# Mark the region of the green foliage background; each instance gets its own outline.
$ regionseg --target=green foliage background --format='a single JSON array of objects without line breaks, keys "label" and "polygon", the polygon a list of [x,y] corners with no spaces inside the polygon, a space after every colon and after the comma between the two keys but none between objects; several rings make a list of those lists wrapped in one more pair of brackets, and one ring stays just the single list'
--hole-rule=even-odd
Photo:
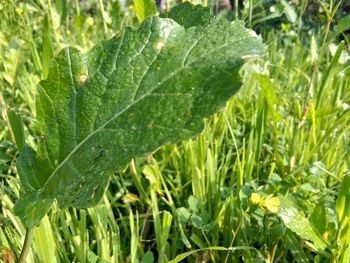
[{"label": "green foliage background", "polygon": [[[268,46],[269,57],[257,63],[247,65],[242,73],[244,86],[237,96],[231,99],[225,112],[216,115],[207,120],[205,131],[197,139],[162,148],[146,158],[136,159],[128,165],[122,173],[115,175],[101,205],[86,210],[66,209],[53,209],[36,230],[33,246],[27,262],[167,262],[186,251],[193,251],[181,262],[349,262],[349,163],[350,104],[349,49],[346,3],[337,1],[320,2],[256,1],[244,1],[239,11],[219,8],[219,3],[203,1],[216,14],[232,20],[238,17],[259,32]],[[0,125],[0,243],[3,254],[19,256],[26,228],[13,213],[13,205],[19,198],[19,181],[14,163],[18,153],[9,129],[7,108],[18,110],[24,118],[26,142],[33,145],[40,139],[33,120],[35,115],[34,98],[39,80],[47,76],[51,59],[64,47],[72,46],[83,52],[88,51],[95,43],[120,33],[126,25],[139,25],[132,2],[104,1],[2,1],[0,5],[0,103],[2,114]],[[262,206],[251,204],[250,195],[255,192],[262,197],[272,195],[280,197],[281,204],[278,213],[271,213]],[[177,4],[171,1],[165,5],[166,10]]]}]

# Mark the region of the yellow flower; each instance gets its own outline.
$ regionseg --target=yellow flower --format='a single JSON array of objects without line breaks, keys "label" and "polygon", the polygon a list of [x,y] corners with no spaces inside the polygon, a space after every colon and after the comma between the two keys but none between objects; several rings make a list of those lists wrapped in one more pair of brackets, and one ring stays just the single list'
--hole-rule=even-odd
[{"label": "yellow flower", "polygon": [[250,199],[253,204],[259,204],[259,203],[261,199],[260,195],[257,193],[252,193]]},{"label": "yellow flower", "polygon": [[88,17],[85,22],[88,26],[92,26],[94,23],[94,21],[92,17]]},{"label": "yellow flower", "polygon": [[280,206],[280,201],[278,197],[273,197],[273,195],[270,195],[262,199],[259,205],[265,208],[269,211],[273,213],[276,213],[278,210],[279,204]]},{"label": "yellow flower", "polygon": [[16,12],[18,15],[22,15],[23,13],[23,9],[21,8],[16,8]]},{"label": "yellow flower", "polygon": [[123,198],[123,202],[126,203],[133,203],[137,201],[138,201],[138,196],[132,193],[128,193],[124,195]]}]

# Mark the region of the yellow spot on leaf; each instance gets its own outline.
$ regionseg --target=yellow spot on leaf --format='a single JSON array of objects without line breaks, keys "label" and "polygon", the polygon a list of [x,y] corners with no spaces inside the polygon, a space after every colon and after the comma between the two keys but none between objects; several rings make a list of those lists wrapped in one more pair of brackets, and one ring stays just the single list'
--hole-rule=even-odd
[{"label": "yellow spot on leaf", "polygon": [[157,43],[156,46],[157,49],[160,50],[165,46],[165,43],[161,41]]},{"label": "yellow spot on leaf", "polygon": [[84,84],[88,78],[89,77],[85,74],[81,74],[78,79],[80,83],[80,84]]}]

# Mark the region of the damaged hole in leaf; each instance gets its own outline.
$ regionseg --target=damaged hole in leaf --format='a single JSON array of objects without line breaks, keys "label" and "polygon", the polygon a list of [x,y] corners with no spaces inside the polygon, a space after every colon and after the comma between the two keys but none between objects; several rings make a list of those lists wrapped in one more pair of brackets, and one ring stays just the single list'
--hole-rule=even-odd
[{"label": "damaged hole in leaf", "polygon": [[99,188],[99,185],[95,185],[97,186],[94,186],[92,194],[92,198],[94,198]]},{"label": "damaged hole in leaf", "polygon": [[104,153],[103,149],[102,151],[100,151],[98,155],[95,157],[94,161],[98,161],[104,154]]}]

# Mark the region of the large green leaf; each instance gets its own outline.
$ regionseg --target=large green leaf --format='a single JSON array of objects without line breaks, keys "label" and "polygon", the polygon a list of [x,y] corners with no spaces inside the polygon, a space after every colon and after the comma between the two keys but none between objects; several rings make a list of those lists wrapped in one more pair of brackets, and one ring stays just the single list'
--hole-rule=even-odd
[{"label": "large green leaf", "polygon": [[327,245],[320,235],[313,227],[309,220],[305,216],[302,211],[300,211],[292,201],[285,197],[279,195],[280,205],[277,213],[281,218],[286,226],[292,231],[299,235],[302,238],[313,242],[317,248],[321,249],[325,249]]},{"label": "large green leaf", "polygon": [[142,22],[145,18],[149,16],[156,15],[157,11],[157,9],[156,4],[154,0],[134,0],[134,7],[136,15],[139,21]]},{"label": "large green leaf", "polygon": [[204,25],[205,25],[209,24],[212,19],[212,16],[208,7],[204,7],[199,5],[193,5],[187,2],[186,2],[172,8],[168,13],[167,12],[164,16],[172,19],[181,25],[185,28],[189,28],[193,26]]},{"label": "large green leaf", "polygon": [[107,186],[112,172],[120,170],[134,157],[142,156],[155,150],[163,145],[194,137],[203,130],[203,119],[225,107],[225,102],[242,86],[238,72],[245,60],[259,56],[265,53],[261,39],[237,22],[212,19],[208,24],[195,26],[186,29],[170,18],[148,17],[138,29],[126,28],[122,35],[96,45],[92,50],[85,54],[79,53],[76,49],[68,48],[60,52],[53,62],[48,78],[39,84],[36,103],[40,137],[36,151],[26,146],[21,152],[17,164],[24,193],[16,204],[15,211],[28,228],[37,224],[55,200],[60,207],[71,207],[84,208],[93,206],[99,202]]}]

